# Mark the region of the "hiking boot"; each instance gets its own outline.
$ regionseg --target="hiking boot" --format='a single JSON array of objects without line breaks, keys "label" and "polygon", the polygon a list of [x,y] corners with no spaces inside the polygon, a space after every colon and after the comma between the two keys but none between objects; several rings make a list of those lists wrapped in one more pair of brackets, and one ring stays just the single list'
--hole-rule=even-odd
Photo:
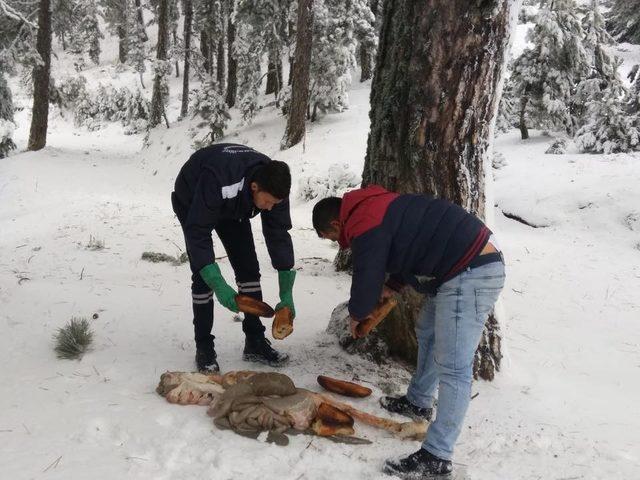
[{"label": "hiking boot", "polygon": [[281,353],[271,347],[271,342],[263,336],[247,336],[245,340],[245,345],[243,354],[243,358],[245,361],[261,363],[269,365],[273,367],[279,367],[285,365],[289,359],[289,354]]},{"label": "hiking boot", "polygon": [[210,344],[201,346],[197,346],[196,351],[195,360],[198,371],[202,373],[216,373],[220,371],[219,365],[217,361],[217,356],[212,343]]},{"label": "hiking boot", "polygon": [[442,459],[421,448],[420,450],[406,457],[396,460],[386,460],[383,467],[383,472],[389,475],[395,475],[405,479],[430,478],[435,477],[444,479],[451,478],[450,474],[453,470],[451,461]]},{"label": "hiking boot", "polygon": [[383,408],[393,413],[397,413],[411,418],[417,421],[430,421],[433,415],[433,408],[425,408],[416,406],[409,401],[406,395],[398,397],[385,396],[380,399],[380,403]]}]

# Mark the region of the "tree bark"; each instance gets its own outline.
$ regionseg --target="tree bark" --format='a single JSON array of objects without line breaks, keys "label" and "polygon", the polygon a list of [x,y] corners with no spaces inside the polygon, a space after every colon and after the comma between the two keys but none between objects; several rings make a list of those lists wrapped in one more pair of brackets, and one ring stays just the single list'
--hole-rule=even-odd
[{"label": "tree bark", "polygon": [[[360,82],[367,81],[373,77],[373,57],[371,49],[369,46],[362,44],[361,43],[359,51],[359,57],[361,69],[361,75]],[[378,15],[378,0],[372,0],[370,3],[370,8],[374,16],[377,17]]]},{"label": "tree bark", "polygon": [[[166,97],[166,68],[161,72],[156,70],[154,81],[151,106],[150,121],[150,126],[155,127],[161,123],[165,113],[164,109]],[[168,8],[169,0],[159,0],[158,15],[158,28],[157,59],[161,64],[167,60],[168,30]]]},{"label": "tree bark", "polygon": [[202,29],[200,36],[200,50],[202,55],[204,59],[203,66],[204,70],[211,75],[212,69],[212,65],[211,58],[209,37],[206,31]]},{"label": "tree bark", "polygon": [[[427,0],[418,3],[407,0],[388,0],[384,5],[376,69],[372,85],[370,118],[371,126],[363,175],[363,185],[375,183],[400,193],[420,192],[453,201],[483,219],[485,209],[483,163],[485,159],[499,97],[499,86],[503,73],[513,0],[470,1],[466,0]],[[392,353],[410,361],[416,358],[416,349],[413,330],[420,303],[405,297],[405,307],[395,310],[385,322],[384,328]],[[491,380],[500,363],[499,325],[494,321],[488,321],[483,340],[487,347],[476,360],[475,374]]]},{"label": "tree bark", "polygon": [[144,21],[142,5],[141,4],[141,0],[135,0],[137,19],[142,31],[143,35],[142,42],[147,42],[148,41],[148,37]]},{"label": "tree bark", "polygon": [[184,56],[183,79],[183,85],[181,107],[181,117],[186,117],[188,112],[189,104],[189,79],[191,62],[190,55],[192,32],[193,10],[193,4],[192,0],[183,0],[184,18],[184,28],[183,32],[184,46],[185,51]]},{"label": "tree bark", "polygon": [[312,46],[313,0],[300,0],[298,7],[297,40],[296,39],[295,58],[292,77],[291,107],[284,136],[281,143],[281,149],[287,149],[300,142],[305,135],[305,124],[309,98],[309,85],[311,50]]},{"label": "tree bark", "polygon": [[521,134],[521,140],[525,140],[529,138],[528,130],[526,124],[526,120],[525,116],[526,112],[526,107],[529,99],[527,95],[524,95],[521,100],[521,105],[519,119],[519,127]]},{"label": "tree bark", "polygon": [[50,0],[40,0],[38,14],[38,29],[36,43],[37,52],[40,56],[43,63],[34,67],[33,74],[34,84],[32,118],[28,143],[28,150],[40,150],[46,145],[48,124],[49,96],[51,57],[52,30],[51,19],[51,5]]},{"label": "tree bark", "polygon": [[[179,60],[177,56],[176,56],[175,60],[175,64],[176,78],[179,78],[180,76],[179,64]],[[173,45],[177,45],[177,27],[172,31]]]},{"label": "tree bark", "polygon": [[227,36],[228,73],[226,99],[226,103],[230,108],[234,106],[236,101],[237,87],[237,62],[233,50],[233,46],[235,39],[235,24],[231,21],[231,15],[228,21]]},{"label": "tree bark", "polygon": [[122,26],[117,26],[118,44],[118,48],[119,62],[125,65],[127,58],[127,44],[126,29]]},{"label": "tree bark", "polygon": [[282,85],[282,64],[279,52],[274,51],[269,53],[269,59],[267,77],[266,89],[265,93],[278,95]]},{"label": "tree bark", "polygon": [[225,55],[225,47],[224,35],[218,40],[217,49],[217,67],[216,71],[218,87],[221,94],[224,94],[225,90],[225,78],[226,74]]}]

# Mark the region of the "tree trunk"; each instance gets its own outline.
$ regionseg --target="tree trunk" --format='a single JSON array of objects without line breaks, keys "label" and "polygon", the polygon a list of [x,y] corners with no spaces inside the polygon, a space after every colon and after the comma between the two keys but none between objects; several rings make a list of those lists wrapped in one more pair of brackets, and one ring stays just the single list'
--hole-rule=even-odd
[{"label": "tree trunk", "polygon": [[159,65],[155,74],[152,97],[150,119],[150,126],[155,127],[161,123],[165,113],[164,108],[167,94],[166,69],[162,66],[167,59],[168,31],[168,6],[169,0],[159,0],[158,13],[158,29],[157,58]]},{"label": "tree trunk", "polygon": [[190,55],[192,31],[193,11],[193,5],[192,0],[183,0],[184,18],[184,29],[183,33],[185,54],[184,52],[183,84],[181,108],[181,117],[186,117],[188,112],[189,104],[189,85],[190,63]]},{"label": "tree trunk", "polygon": [[[179,78],[180,74],[178,57],[176,56],[175,60],[175,64],[176,78]],[[172,31],[173,45],[177,45],[177,28]]]},{"label": "tree trunk", "polygon": [[224,94],[225,90],[225,79],[226,73],[224,39],[224,35],[218,40],[217,49],[217,71],[216,69],[218,87],[220,94]]},{"label": "tree trunk", "polygon": [[305,135],[305,123],[308,106],[309,94],[309,85],[311,50],[312,44],[313,0],[300,0],[298,6],[297,38],[295,52],[295,58],[292,79],[291,107],[284,136],[281,143],[281,148],[286,149],[300,142]]},{"label": "tree trunk", "polygon": [[206,31],[202,29],[200,36],[200,47],[201,53],[204,59],[203,66],[204,70],[211,75],[212,69],[211,71],[212,66],[211,61],[210,46],[209,37]]},{"label": "tree trunk", "polygon": [[135,0],[136,9],[137,15],[137,19],[142,31],[143,35],[142,41],[144,42],[148,42],[148,37],[144,21],[142,5],[141,4],[141,0]]},{"label": "tree trunk", "polygon": [[118,47],[119,63],[125,64],[127,60],[127,44],[126,29],[122,26],[118,26],[117,29],[118,43]]},{"label": "tree trunk", "polygon": [[521,105],[519,119],[519,127],[521,134],[521,140],[525,140],[529,138],[528,130],[526,124],[525,116],[526,112],[526,108],[529,98],[527,95],[524,95],[521,100]]},{"label": "tree trunk", "polygon": [[[499,87],[503,72],[513,0],[470,1],[466,0],[427,0],[420,2],[405,0],[385,1],[376,68],[371,91],[371,126],[363,175],[363,185],[375,183],[401,193],[422,192],[454,202],[482,218],[485,210],[483,163],[485,159],[499,97]],[[405,297],[406,305],[391,314],[384,327],[392,353],[412,362],[416,356],[415,336],[413,329],[420,302]],[[501,360],[498,323],[489,320],[482,339],[487,346],[474,370],[480,377],[491,379]]]},{"label": "tree trunk", "polygon": [[[373,77],[373,58],[371,46],[361,44],[359,53],[361,70],[361,75],[360,82],[367,81]],[[370,2],[370,8],[375,17],[379,16],[378,15],[378,0],[374,0]]]},{"label": "tree trunk", "polygon": [[233,50],[233,46],[235,39],[235,24],[231,21],[231,15],[228,21],[227,36],[228,73],[226,100],[227,104],[230,108],[234,106],[236,101],[237,87],[237,61]]},{"label": "tree trunk", "polygon": [[280,55],[278,51],[271,51],[269,54],[269,59],[267,77],[266,89],[265,93],[278,95],[282,84],[282,63],[280,59]]},{"label": "tree trunk", "polygon": [[40,150],[46,145],[48,122],[49,96],[52,33],[51,16],[51,7],[50,0],[40,0],[38,12],[38,28],[36,44],[37,51],[42,60],[43,64],[34,67],[33,74],[34,83],[32,117],[30,132],[28,143],[28,150]]}]

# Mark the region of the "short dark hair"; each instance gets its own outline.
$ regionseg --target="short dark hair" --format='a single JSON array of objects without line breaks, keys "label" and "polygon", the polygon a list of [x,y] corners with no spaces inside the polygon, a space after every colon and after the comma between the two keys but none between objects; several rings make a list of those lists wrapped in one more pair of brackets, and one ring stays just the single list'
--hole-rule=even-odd
[{"label": "short dark hair", "polygon": [[342,199],[338,197],[327,197],[317,202],[313,209],[312,218],[313,226],[319,237],[323,233],[329,231],[331,228],[331,222],[334,221],[339,220]]},{"label": "short dark hair", "polygon": [[291,175],[289,167],[285,162],[273,160],[257,168],[253,176],[252,181],[256,183],[261,191],[265,191],[280,200],[288,198],[291,190]]}]

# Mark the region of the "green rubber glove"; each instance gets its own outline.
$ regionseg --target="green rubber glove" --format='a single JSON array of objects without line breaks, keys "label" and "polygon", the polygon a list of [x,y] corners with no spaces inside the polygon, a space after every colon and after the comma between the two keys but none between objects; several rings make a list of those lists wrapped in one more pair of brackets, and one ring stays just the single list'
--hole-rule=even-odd
[{"label": "green rubber glove", "polygon": [[277,304],[276,309],[277,310],[286,306],[290,309],[293,317],[295,318],[295,308],[293,300],[292,291],[296,275],[296,270],[288,270],[286,271],[278,271],[280,302]]},{"label": "green rubber glove", "polygon": [[237,292],[227,284],[222,275],[219,267],[215,262],[202,268],[199,273],[205,282],[214,292],[220,304],[232,311],[237,313],[239,310],[235,298]]}]

